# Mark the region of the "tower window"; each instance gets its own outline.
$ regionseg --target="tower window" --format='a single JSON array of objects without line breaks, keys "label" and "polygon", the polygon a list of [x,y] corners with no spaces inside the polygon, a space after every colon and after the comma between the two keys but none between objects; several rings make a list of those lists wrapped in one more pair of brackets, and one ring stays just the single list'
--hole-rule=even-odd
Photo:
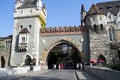
[{"label": "tower window", "polygon": [[112,41],[112,36],[111,29],[110,27],[109,32],[110,41]]},{"label": "tower window", "polygon": [[107,16],[111,19],[111,15]]},{"label": "tower window", "polygon": [[94,31],[97,32],[97,25],[94,25]]},{"label": "tower window", "polygon": [[32,25],[29,25],[29,29],[31,29]]},{"label": "tower window", "polygon": [[110,6],[108,6],[107,9],[112,9],[112,7]]},{"label": "tower window", "polygon": [[25,37],[22,37],[22,43],[26,42],[25,41]]},{"label": "tower window", "polygon": [[100,24],[100,28],[102,32],[104,29],[103,28],[103,24]]},{"label": "tower window", "polygon": [[100,15],[100,20],[102,20],[102,17]]},{"label": "tower window", "polygon": [[23,25],[21,25],[20,27],[22,30],[23,26]]},{"label": "tower window", "polygon": [[23,14],[23,10],[21,10],[21,14]]},{"label": "tower window", "polygon": [[119,9],[120,9],[120,5],[115,6]]},{"label": "tower window", "polygon": [[32,10],[31,8],[31,12],[32,14]]},{"label": "tower window", "polygon": [[102,10],[102,7],[98,8],[101,10]]}]

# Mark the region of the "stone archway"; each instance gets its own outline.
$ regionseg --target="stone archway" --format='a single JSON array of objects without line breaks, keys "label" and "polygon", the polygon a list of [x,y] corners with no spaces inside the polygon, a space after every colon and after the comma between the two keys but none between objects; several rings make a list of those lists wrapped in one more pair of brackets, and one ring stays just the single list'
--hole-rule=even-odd
[{"label": "stone archway", "polygon": [[98,57],[97,62],[100,63],[106,63],[106,59],[104,55],[100,54]]},{"label": "stone archway", "polygon": [[29,55],[26,55],[25,62],[24,60],[25,65],[31,65],[32,59]]},{"label": "stone archway", "polygon": [[4,56],[1,56],[1,68],[4,68],[5,66],[5,60]]},{"label": "stone archway", "polygon": [[53,43],[52,46],[50,43],[51,46],[47,49],[45,49],[42,53],[40,57],[40,64],[42,61],[42,64],[47,65],[46,60],[47,60],[47,56],[48,56],[50,51],[57,45],[63,43],[65,43],[73,45],[79,52],[81,56],[81,62],[84,63],[85,59],[84,61],[85,57],[85,54],[84,54],[82,49],[81,46],[80,46],[75,42],[71,40],[67,39],[63,39],[59,40]]}]

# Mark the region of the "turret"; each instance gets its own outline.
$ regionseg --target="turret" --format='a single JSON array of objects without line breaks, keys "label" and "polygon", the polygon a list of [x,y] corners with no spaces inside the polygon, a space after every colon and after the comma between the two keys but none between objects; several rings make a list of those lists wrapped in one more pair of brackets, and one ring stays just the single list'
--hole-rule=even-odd
[{"label": "turret", "polygon": [[81,25],[84,26],[85,22],[84,24],[85,15],[86,17],[86,12],[83,4],[82,3],[81,10]]},{"label": "turret", "polygon": [[15,9],[16,9],[23,4],[23,1],[19,0],[16,0],[15,5]]},{"label": "turret", "polygon": [[43,7],[42,7],[47,18],[47,13],[46,4],[44,4]]},{"label": "turret", "polygon": [[36,5],[37,3],[37,7],[39,10],[42,6],[42,0],[37,0]]}]

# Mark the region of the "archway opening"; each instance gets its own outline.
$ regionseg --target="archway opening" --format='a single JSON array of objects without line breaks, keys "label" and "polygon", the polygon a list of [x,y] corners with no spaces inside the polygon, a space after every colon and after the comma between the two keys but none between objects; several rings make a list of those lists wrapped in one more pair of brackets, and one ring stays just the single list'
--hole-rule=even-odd
[{"label": "archway opening", "polygon": [[105,59],[104,55],[99,55],[98,59],[97,60],[98,63],[101,64],[105,64],[106,62],[106,57]]},{"label": "archway opening", "polygon": [[30,56],[28,55],[26,55],[25,62],[26,67],[28,64],[28,66],[31,65],[32,60]]},{"label": "archway opening", "polygon": [[68,42],[65,41],[61,43],[52,48],[48,55],[47,60],[48,69],[53,69],[54,65],[56,65],[57,70],[59,68],[59,64],[61,64],[62,63],[64,67],[64,69],[76,69],[76,67],[77,63],[81,63],[82,62],[80,52],[79,51],[75,46]]},{"label": "archway opening", "polygon": [[1,68],[4,68],[5,66],[5,59],[2,55],[1,57]]}]

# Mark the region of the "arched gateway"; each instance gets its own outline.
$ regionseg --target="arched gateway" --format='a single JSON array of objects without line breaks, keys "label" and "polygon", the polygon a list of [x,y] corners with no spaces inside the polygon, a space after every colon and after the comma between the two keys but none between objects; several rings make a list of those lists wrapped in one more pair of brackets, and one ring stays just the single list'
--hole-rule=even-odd
[{"label": "arched gateway", "polygon": [[[65,54],[65,52],[61,52],[61,51],[63,51],[63,49],[65,49],[65,47],[63,47],[64,45],[69,46],[69,48],[72,48],[72,53],[71,54],[77,57],[76,57],[71,56],[72,57],[71,61],[72,60],[72,63],[78,64],[77,63],[83,63],[89,59],[89,54],[88,54],[88,51],[89,49],[87,48],[87,46],[86,46],[88,44],[88,41],[87,40],[89,40],[87,39],[87,33],[86,31],[85,28],[79,26],[79,27],[66,27],[67,28],[55,29],[53,28],[50,30],[49,29],[42,29],[41,32],[40,32],[41,36],[40,36],[41,38],[40,38],[40,43],[42,46],[40,47],[40,50],[41,52],[40,52],[41,54],[40,54],[40,63],[46,65],[49,67],[49,65],[53,65],[53,64],[59,64],[60,62],[64,62],[65,63],[65,61],[62,60],[58,61],[55,59],[55,57],[53,57],[54,56],[58,53],[60,53],[61,52],[62,54],[59,54],[65,56],[65,55],[69,55],[70,56],[70,53],[69,52],[66,52],[66,54]],[[76,30],[76,31],[73,32],[69,30],[69,31],[65,31],[65,29],[67,30],[69,28],[70,29],[72,28],[73,30]],[[52,31],[52,30],[55,30],[54,32],[47,32],[47,31]],[[62,31],[60,32],[61,29],[63,29],[63,32]],[[59,52],[56,52],[56,50],[59,51]],[[60,52],[60,48],[62,48]],[[78,29],[78,31],[76,29]],[[50,57],[52,57],[52,59]],[[62,57],[62,59],[64,58]],[[75,58],[75,59],[72,59]],[[82,30],[84,30],[82,31]],[[57,31],[55,32],[55,31]],[[62,46],[60,47],[60,46]],[[45,31],[46,31],[46,32]],[[70,51],[70,50],[69,50]],[[59,56],[60,57],[60,56]],[[67,58],[67,57],[66,57]],[[52,59],[53,59],[53,60]],[[51,61],[50,60],[51,60]]]}]

